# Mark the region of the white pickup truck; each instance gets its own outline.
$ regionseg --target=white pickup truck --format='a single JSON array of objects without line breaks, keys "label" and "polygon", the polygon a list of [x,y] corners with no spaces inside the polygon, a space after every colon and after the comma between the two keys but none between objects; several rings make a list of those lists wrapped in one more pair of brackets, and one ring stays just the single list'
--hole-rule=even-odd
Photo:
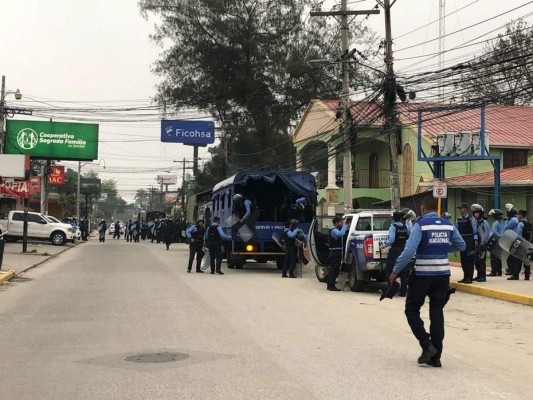
[{"label": "white pickup truck", "polygon": [[[49,240],[55,245],[59,246],[64,245],[67,241],[74,242],[76,235],[76,230],[69,224],[52,222],[43,215],[35,212],[28,212],[28,239]],[[6,239],[17,240],[23,238],[24,212],[13,210],[8,213],[7,219],[0,220],[0,233],[7,232]]]}]

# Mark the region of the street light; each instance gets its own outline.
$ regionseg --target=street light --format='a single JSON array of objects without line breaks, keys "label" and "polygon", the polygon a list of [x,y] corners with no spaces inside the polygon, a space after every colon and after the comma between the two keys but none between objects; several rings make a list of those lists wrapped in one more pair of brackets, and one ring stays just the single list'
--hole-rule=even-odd
[{"label": "street light", "polygon": [[[5,99],[8,94],[14,94],[16,100],[22,99],[22,95],[19,89],[15,91],[6,91],[5,86],[5,76],[2,76],[1,88],[0,95],[0,146],[0,152],[3,153],[4,133],[5,133],[4,128],[4,123],[6,112]],[[17,112],[17,110],[14,111]]]},{"label": "street light", "polygon": [[78,221],[80,220],[80,196],[81,174],[81,168],[86,165],[89,164],[100,165],[101,162],[103,162],[103,167],[105,170],[106,166],[105,161],[104,159],[99,159],[98,163],[90,162],[86,162],[82,164],[81,161],[78,161],[78,165],[77,186],[77,193],[76,197],[77,203],[77,209],[76,213]]}]

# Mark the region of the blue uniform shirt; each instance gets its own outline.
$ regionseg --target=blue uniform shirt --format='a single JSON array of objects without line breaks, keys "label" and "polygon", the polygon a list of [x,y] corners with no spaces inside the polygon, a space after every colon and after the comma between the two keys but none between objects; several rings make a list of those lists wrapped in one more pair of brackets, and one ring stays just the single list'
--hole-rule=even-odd
[{"label": "blue uniform shirt", "polygon": [[486,244],[488,241],[490,237],[490,228],[488,223],[487,220],[483,219],[480,225],[483,227],[483,236],[480,241],[480,245],[482,246]]},{"label": "blue uniform shirt", "polygon": [[186,230],[186,237],[190,239],[192,235],[193,234],[197,231],[197,227],[198,226],[194,225],[192,226]]},{"label": "blue uniform shirt", "polygon": [[492,226],[492,235],[493,233],[496,237],[501,238],[503,234],[504,228],[500,221],[499,220],[495,220]]},{"label": "blue uniform shirt", "polygon": [[522,234],[524,226],[523,222],[527,222],[527,219],[524,218],[518,223],[516,233],[520,236],[522,236]]},{"label": "blue uniform shirt", "polygon": [[343,238],[346,233],[347,229],[347,225],[345,224],[344,223],[341,229],[334,227],[330,230],[330,232],[331,236],[335,239]]},{"label": "blue uniform shirt", "polygon": [[[222,239],[227,240],[231,240],[232,238],[231,236],[225,233],[220,225],[218,225],[217,230],[217,231]],[[208,230],[206,230],[206,237],[208,233]],[[212,227],[214,225],[213,223]]]},{"label": "blue uniform shirt", "polygon": [[251,214],[251,206],[252,202],[250,200],[246,199],[244,202],[244,204],[246,211],[243,217],[243,219],[247,219]]},{"label": "blue uniform shirt", "polygon": [[518,218],[515,216],[514,216],[507,221],[504,228],[505,232],[507,230],[511,230],[515,232],[517,232],[518,226]]},{"label": "blue uniform shirt", "polygon": [[[398,258],[395,263],[393,270],[394,273],[399,274],[407,265],[415,255],[421,243],[423,235],[423,228],[425,232],[427,227],[431,228],[430,225],[421,226],[422,223],[432,218],[438,218],[437,212],[431,212],[416,220],[418,222],[414,224],[404,250]],[[465,243],[458,231],[456,227],[450,224],[445,228],[442,226],[446,231],[451,231],[451,235],[449,237],[448,252],[459,251],[463,251],[466,247]],[[448,268],[447,275],[449,275],[449,263],[446,257],[446,263],[448,263]],[[440,260],[431,260],[431,263],[433,263]],[[442,273],[447,271],[438,271]]]}]

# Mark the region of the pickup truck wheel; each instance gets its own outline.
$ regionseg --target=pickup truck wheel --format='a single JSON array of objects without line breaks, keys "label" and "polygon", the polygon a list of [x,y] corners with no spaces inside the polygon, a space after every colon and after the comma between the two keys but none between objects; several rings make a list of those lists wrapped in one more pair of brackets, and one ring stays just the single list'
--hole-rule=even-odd
[{"label": "pickup truck wheel", "polygon": [[230,269],[234,269],[235,267],[235,261],[229,260],[227,260],[227,267]]},{"label": "pickup truck wheel", "polygon": [[66,235],[62,232],[56,231],[58,232],[53,232],[51,236],[51,240],[53,245],[60,246],[64,245],[66,242]]},{"label": "pickup truck wheel", "polygon": [[315,273],[318,280],[318,281],[322,282],[326,282],[328,278],[329,271],[329,267],[322,266],[316,265],[315,268]]},{"label": "pickup truck wheel", "polygon": [[352,259],[351,267],[348,279],[348,284],[351,290],[355,292],[360,292],[364,291],[366,283],[366,282],[367,281],[362,279],[365,273],[362,273],[358,272],[355,262]]},{"label": "pickup truck wheel", "polygon": [[235,267],[237,269],[243,269],[244,265],[244,262],[240,261],[238,262],[236,262]]}]

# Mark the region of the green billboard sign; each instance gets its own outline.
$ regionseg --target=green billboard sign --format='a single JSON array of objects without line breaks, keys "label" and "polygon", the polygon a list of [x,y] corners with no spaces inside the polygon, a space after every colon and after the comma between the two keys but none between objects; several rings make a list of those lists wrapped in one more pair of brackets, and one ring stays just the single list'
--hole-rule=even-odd
[{"label": "green billboard sign", "polygon": [[5,151],[6,154],[22,154],[31,156],[37,158],[41,158],[59,160],[94,160],[98,158],[98,136],[99,128],[98,124],[90,124],[36,121],[8,120],[6,132]]}]

